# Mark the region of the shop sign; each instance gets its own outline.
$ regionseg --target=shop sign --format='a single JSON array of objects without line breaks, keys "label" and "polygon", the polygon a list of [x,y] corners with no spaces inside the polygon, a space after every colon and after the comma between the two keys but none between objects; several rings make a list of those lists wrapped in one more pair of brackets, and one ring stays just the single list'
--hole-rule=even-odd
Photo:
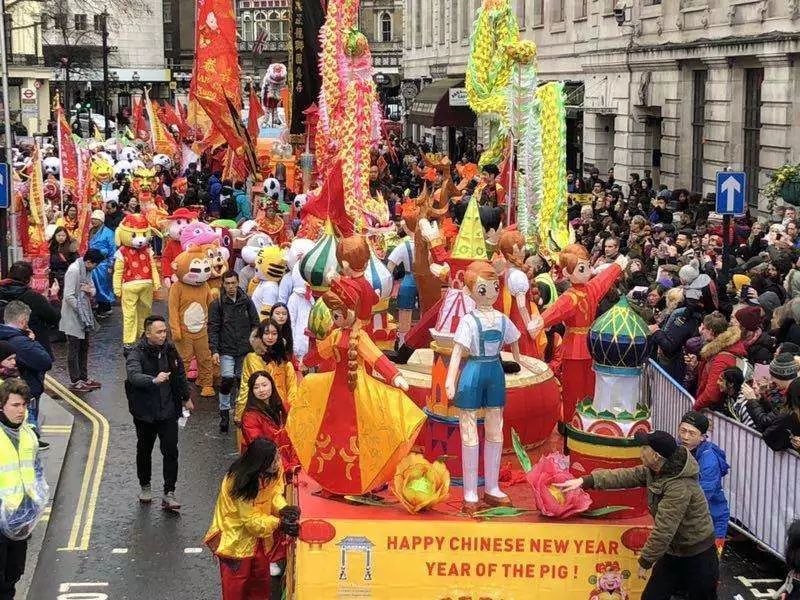
[{"label": "shop sign", "polygon": [[450,88],[449,91],[449,105],[452,107],[464,107],[468,106],[467,94],[465,88]]}]

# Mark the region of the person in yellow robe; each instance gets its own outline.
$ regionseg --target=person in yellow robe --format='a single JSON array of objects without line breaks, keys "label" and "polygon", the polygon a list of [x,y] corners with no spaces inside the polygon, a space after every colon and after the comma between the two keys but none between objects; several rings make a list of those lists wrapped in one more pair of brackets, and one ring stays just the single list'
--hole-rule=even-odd
[{"label": "person in yellow robe", "polygon": [[241,457],[234,462],[223,480],[210,527],[203,541],[219,560],[222,584],[223,600],[246,600],[281,599],[281,573],[289,538],[298,536],[300,511],[298,507],[288,505],[284,495],[284,480],[279,453],[274,441],[259,437],[251,443]]}]

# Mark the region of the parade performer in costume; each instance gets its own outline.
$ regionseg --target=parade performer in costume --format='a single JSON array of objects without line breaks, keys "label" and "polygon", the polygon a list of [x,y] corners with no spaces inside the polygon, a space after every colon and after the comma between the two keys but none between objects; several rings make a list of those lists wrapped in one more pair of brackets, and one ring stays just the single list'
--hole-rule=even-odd
[{"label": "parade performer in costume", "polygon": [[242,377],[234,415],[236,424],[240,424],[247,403],[248,393],[248,382],[253,373],[260,371],[267,371],[272,378],[277,392],[288,411],[295,401],[297,394],[297,376],[292,361],[292,356],[287,350],[284,340],[279,335],[280,325],[271,319],[264,319],[251,337],[250,342],[253,349],[245,358],[242,368]]},{"label": "parade performer in costume", "polygon": [[[287,265],[291,270],[284,278],[289,280],[284,291],[284,281],[281,282],[281,301],[286,303],[292,328],[292,336],[294,344],[294,353],[297,359],[301,361],[308,351],[309,347],[309,339],[306,334],[312,303],[311,290],[302,275],[300,268],[300,262],[305,255],[314,245],[313,241],[302,238],[294,238],[287,254]],[[287,293],[285,301],[283,297],[284,293]]]},{"label": "parade performer in costume", "polygon": [[211,264],[203,247],[191,246],[176,258],[172,265],[177,281],[170,287],[168,304],[169,312],[169,322],[172,338],[188,372],[193,357],[197,359],[197,376],[196,383],[201,389],[201,397],[212,397],[215,393],[213,386],[213,368],[207,328],[209,306],[212,300],[212,294],[207,282],[211,276]]},{"label": "parade performer in costume", "polygon": [[[454,345],[445,383],[447,396],[459,410],[459,421],[462,443],[462,457],[464,484],[464,513],[471,514],[478,509],[478,467],[479,445],[477,426],[477,410],[485,409],[484,475],[485,479],[484,502],[490,506],[511,506],[510,498],[500,490],[498,483],[503,441],[503,410],[505,403],[505,376],[500,356],[502,346],[511,345],[514,360],[523,365],[518,343],[520,332],[507,316],[492,307],[501,292],[498,277],[491,264],[485,261],[474,261],[468,266],[464,276],[464,285],[477,307],[459,320],[454,337]],[[459,374],[462,358],[466,355],[464,370]]]},{"label": "parade performer in costume", "polygon": [[[403,391],[408,388],[408,384],[391,362],[384,356],[360,326],[357,315],[361,298],[359,290],[349,279],[334,280],[322,299],[331,311],[335,327],[325,339],[317,342],[317,350],[323,358],[335,358],[335,371],[307,375],[301,383],[296,400],[290,411],[286,427],[303,469],[327,491],[334,494],[364,494],[387,482],[393,474],[399,461],[409,452],[425,419],[424,415]],[[367,365],[391,385],[370,376],[365,369]]]},{"label": "parade performer in costume", "polygon": [[274,567],[279,573],[278,562],[286,558],[287,537],[298,537],[300,508],[288,505],[284,495],[285,483],[278,449],[273,441],[259,438],[250,445],[245,453],[231,465],[222,483],[211,525],[203,540],[220,562],[223,600],[243,600],[259,598],[279,598],[281,594],[281,577],[270,577]]},{"label": "parade performer in costume", "polygon": [[215,242],[203,246],[209,260],[211,267],[211,278],[207,281],[211,290],[213,299],[219,298],[222,285],[223,277],[228,270],[228,261],[230,254],[229,250],[221,246],[220,241]]},{"label": "parade performer in costume", "polygon": [[142,167],[134,169],[130,183],[132,195],[138,199],[141,215],[145,216],[152,228],[157,228],[160,222],[169,216],[166,205],[161,197],[156,195],[157,179],[156,172],[152,169]]},{"label": "parade performer in costume", "polygon": [[197,213],[182,207],[167,217],[167,240],[162,251],[161,272],[164,287],[168,289],[172,283],[172,278],[174,274],[172,267],[172,263],[182,251],[181,242],[181,233],[184,227],[197,221]]},{"label": "parade performer in costume", "polygon": [[545,332],[539,332],[535,338],[530,335],[528,328],[531,323],[532,316],[539,316],[537,304],[532,300],[530,283],[525,262],[525,240],[522,234],[516,230],[506,230],[500,235],[498,249],[507,263],[501,292],[494,307],[507,315],[522,334],[519,343],[520,353],[542,360],[547,344]]},{"label": "parade performer in costume", "polygon": [[161,285],[154,254],[150,246],[152,230],[146,218],[141,215],[132,214],[126,216],[118,227],[115,234],[115,243],[118,248],[115,255],[113,286],[114,294],[120,298],[123,317],[123,345],[132,347],[143,333],[145,317],[150,316],[154,292],[160,289]]},{"label": "parade performer in costume", "polygon": [[279,210],[278,201],[274,199],[267,199],[264,208],[264,214],[256,220],[259,231],[266,233],[277,246],[283,246],[290,242],[291,236],[287,228],[287,224],[281,215]]},{"label": "parade performer in costume", "polygon": [[272,306],[279,301],[279,283],[286,272],[286,261],[283,250],[276,246],[266,246],[259,251],[255,266],[259,282],[252,294],[252,300],[262,319],[269,317]]},{"label": "parade performer in costume", "polygon": [[573,419],[577,402],[593,395],[595,378],[587,342],[589,329],[596,317],[598,305],[620,276],[627,265],[627,257],[620,255],[615,262],[593,277],[589,261],[590,257],[585,247],[579,244],[570,244],[559,253],[559,263],[572,286],[538,317],[533,318],[529,330],[534,335],[559,323],[565,323],[566,331],[562,345],[562,423],[569,423]]},{"label": "parade performer in costume", "polygon": [[347,282],[348,286],[358,291],[360,301],[356,315],[359,321],[363,324],[371,320],[373,307],[379,299],[371,284],[364,277],[370,258],[370,249],[366,237],[361,235],[354,235],[342,239],[336,247],[336,257],[341,269],[342,274],[334,277],[340,277]]},{"label": "parade performer in costume", "polygon": [[397,266],[402,265],[405,272],[397,294],[398,321],[397,336],[397,341],[400,346],[405,342],[405,337],[410,329],[413,311],[418,307],[418,293],[413,273],[414,247],[413,240],[417,225],[419,212],[414,202],[407,202],[402,207],[402,217],[401,226],[406,235],[388,256],[387,266],[390,272],[394,272]]},{"label": "parade performer in costume", "polygon": [[104,225],[105,213],[101,210],[94,210],[91,215],[91,227],[89,231],[89,249],[97,249],[103,254],[104,260],[91,271],[93,283],[95,287],[98,306],[98,316],[108,316],[115,299],[111,275],[112,263],[116,250],[114,232]]}]

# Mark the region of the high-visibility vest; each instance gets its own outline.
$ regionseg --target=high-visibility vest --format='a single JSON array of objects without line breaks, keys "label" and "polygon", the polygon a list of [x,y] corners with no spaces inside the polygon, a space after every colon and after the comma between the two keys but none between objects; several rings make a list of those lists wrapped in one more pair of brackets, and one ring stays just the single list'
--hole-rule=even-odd
[{"label": "high-visibility vest", "polygon": [[542,308],[545,309],[552,305],[558,297],[557,289],[550,273],[541,273],[535,277],[535,281],[544,285],[549,289],[550,293],[550,297],[547,303],[544,304]]},{"label": "high-visibility vest", "polygon": [[17,449],[6,433],[0,427],[0,500],[5,510],[14,510],[21,505],[26,495],[36,502],[42,501],[36,489],[36,476],[34,465],[36,454],[38,450],[38,439],[29,424],[23,423],[19,430],[19,441]]}]

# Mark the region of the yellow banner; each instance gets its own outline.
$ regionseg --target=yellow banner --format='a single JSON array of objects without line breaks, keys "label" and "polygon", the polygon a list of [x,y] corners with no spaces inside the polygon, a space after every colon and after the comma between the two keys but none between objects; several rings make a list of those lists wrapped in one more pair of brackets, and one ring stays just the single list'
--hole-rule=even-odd
[{"label": "yellow banner", "polygon": [[612,524],[577,524],[512,522],[341,520],[334,519],[303,530],[327,533],[318,538],[297,542],[295,598],[299,600],[366,598],[377,600],[527,600],[553,598],[560,600],[625,600],[639,597],[645,583],[637,577],[637,558],[630,546],[636,546],[630,540],[641,539],[641,527]]}]

